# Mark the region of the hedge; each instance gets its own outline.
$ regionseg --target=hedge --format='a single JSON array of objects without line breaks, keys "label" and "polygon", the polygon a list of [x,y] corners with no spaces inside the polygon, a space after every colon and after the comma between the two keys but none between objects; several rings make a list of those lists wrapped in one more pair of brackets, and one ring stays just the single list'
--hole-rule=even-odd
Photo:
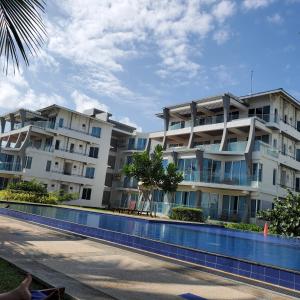
[{"label": "hedge", "polygon": [[239,223],[228,223],[224,225],[226,226],[224,227],[231,229],[235,229],[247,231],[259,232],[263,231],[263,227],[255,224]]},{"label": "hedge", "polygon": [[170,219],[186,221],[201,222],[205,221],[204,220],[202,212],[202,210],[197,208],[181,207],[176,207],[171,209]]}]

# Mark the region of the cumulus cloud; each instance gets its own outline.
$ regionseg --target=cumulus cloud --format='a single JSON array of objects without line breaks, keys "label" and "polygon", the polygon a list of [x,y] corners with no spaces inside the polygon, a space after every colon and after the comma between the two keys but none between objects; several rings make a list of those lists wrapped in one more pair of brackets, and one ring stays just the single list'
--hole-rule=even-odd
[{"label": "cumulus cloud", "polygon": [[228,17],[232,16],[235,12],[236,6],[234,2],[226,0],[224,0],[213,6],[212,12],[213,16],[215,16],[219,22],[224,22]]},{"label": "cumulus cloud", "polygon": [[142,132],[142,127],[137,125],[136,123],[132,121],[127,117],[122,117],[124,118],[119,119],[119,122],[123,123],[130,126],[135,127],[138,132]]},{"label": "cumulus cloud", "polygon": [[49,50],[52,52],[79,64],[98,69],[100,73],[107,73],[97,85],[103,84],[106,92],[111,82],[114,90],[124,91],[124,86],[114,79],[108,81],[107,77],[115,76],[116,71],[121,73],[124,69],[123,64],[124,60],[132,59],[144,52],[156,53],[161,61],[158,65],[157,72],[162,77],[180,74],[186,76],[193,77],[197,75],[200,67],[193,59],[193,54],[196,49],[190,38],[194,37],[200,41],[207,37],[209,33],[214,31],[216,23],[225,21],[235,13],[235,3],[229,0],[215,1],[200,0],[176,1],[163,0],[159,1],[145,0],[123,0],[109,1],[89,0],[89,5],[80,0],[57,1],[57,6],[64,14],[64,19],[58,22],[48,21],[49,38]]},{"label": "cumulus cloud", "polygon": [[283,19],[279,13],[276,13],[270,16],[267,16],[267,20],[269,23],[279,25],[283,23]]},{"label": "cumulus cloud", "polygon": [[99,101],[84,94],[76,90],[72,92],[71,97],[73,99],[75,106],[75,110],[79,112],[82,112],[88,109],[95,108],[108,112],[109,110],[108,106],[104,104],[99,102]]},{"label": "cumulus cloud", "polygon": [[4,111],[12,110],[20,108],[26,108],[32,110],[38,109],[55,103],[61,105],[65,105],[65,101],[60,95],[53,93],[38,93],[31,88],[29,84],[24,78],[22,74],[16,73],[16,77],[4,77],[4,76],[0,78],[0,108]]},{"label": "cumulus cloud", "polygon": [[215,32],[213,36],[213,38],[217,43],[218,44],[220,45],[224,43],[230,38],[230,34],[229,30],[222,29],[220,30]]},{"label": "cumulus cloud", "polygon": [[266,7],[270,5],[275,0],[244,0],[243,3],[244,8],[249,9],[256,9]]}]

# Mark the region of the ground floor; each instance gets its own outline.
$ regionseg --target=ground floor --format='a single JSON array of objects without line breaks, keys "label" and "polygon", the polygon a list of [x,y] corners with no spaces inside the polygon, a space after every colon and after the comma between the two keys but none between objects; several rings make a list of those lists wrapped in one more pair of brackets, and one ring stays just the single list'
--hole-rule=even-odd
[{"label": "ground floor", "polygon": [[224,277],[225,273],[210,273],[210,269],[205,268],[195,269],[192,265],[134,250],[59,232],[54,230],[17,220],[0,216],[0,241],[2,246],[0,250],[0,256],[51,285],[66,287],[66,292],[75,298],[86,300],[97,299],[147,300],[158,299],[164,300],[173,299],[197,299],[196,296],[209,300],[234,299],[245,300],[268,299],[279,300],[296,298],[260,287],[257,281],[245,283]]},{"label": "ground floor", "polygon": [[[246,195],[243,193],[234,193],[231,191],[190,191],[186,190],[184,191],[178,191],[173,195],[165,195],[160,191],[155,191],[154,194],[153,209],[157,214],[168,215],[173,207],[179,206],[183,206],[195,208],[201,208],[205,217],[209,219],[238,222],[255,222],[258,212],[263,209],[267,209],[272,207],[273,196],[256,193],[249,193]],[[142,202],[141,194],[137,191],[123,191],[120,195],[120,200],[117,206],[124,207],[128,207],[131,201]]]}]

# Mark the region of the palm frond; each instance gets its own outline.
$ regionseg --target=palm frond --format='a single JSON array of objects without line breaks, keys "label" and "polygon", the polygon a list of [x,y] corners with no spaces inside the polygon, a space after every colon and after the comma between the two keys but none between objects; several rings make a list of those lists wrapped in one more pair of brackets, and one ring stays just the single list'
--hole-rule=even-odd
[{"label": "palm frond", "polygon": [[45,0],[0,0],[0,57],[3,64],[3,71],[7,73],[10,62],[12,63],[13,70],[18,69],[20,65],[19,54],[23,58],[25,65],[28,66],[29,64],[28,54],[32,55],[36,54],[39,49],[45,41],[46,34],[46,30],[42,19],[40,13],[44,13],[45,4]]}]

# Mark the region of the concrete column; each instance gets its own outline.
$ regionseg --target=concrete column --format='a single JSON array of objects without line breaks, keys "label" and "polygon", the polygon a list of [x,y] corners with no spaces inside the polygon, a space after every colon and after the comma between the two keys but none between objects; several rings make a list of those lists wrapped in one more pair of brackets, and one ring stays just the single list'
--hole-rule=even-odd
[{"label": "concrete column", "polygon": [[6,121],[4,117],[2,117],[0,118],[1,124],[1,133],[4,133]]},{"label": "concrete column", "polygon": [[168,131],[169,127],[169,121],[170,117],[169,114],[169,110],[168,108],[164,108],[163,110],[164,126],[164,130],[163,147],[164,151],[166,148],[167,143],[166,142],[166,132]]},{"label": "concrete column", "polygon": [[226,94],[222,97],[223,102],[224,112],[224,127],[223,131],[222,138],[219,150],[224,152],[227,146],[227,139],[228,133],[227,124],[229,115],[230,103],[230,96]]},{"label": "concrete column", "polygon": [[10,126],[11,128],[9,129],[14,130],[15,121],[15,117],[13,113],[11,113],[9,114],[10,120]]},{"label": "concrete column", "polygon": [[204,151],[202,150],[197,149],[195,152],[196,156],[196,159],[198,163],[199,177],[199,182],[201,179],[201,174],[203,170],[203,161]]},{"label": "concrete column", "polygon": [[177,165],[178,157],[178,153],[174,151],[172,153],[172,162],[176,165]]},{"label": "concrete column", "polygon": [[255,139],[255,123],[256,121],[254,117],[251,122],[250,127],[249,133],[248,140],[245,151],[245,159],[247,167],[247,175],[250,176],[252,175],[252,154],[254,149]]},{"label": "concrete column", "polygon": [[19,113],[20,111],[21,125],[23,127],[24,127],[26,119],[26,111],[24,109],[20,109]]},{"label": "concrete column", "polygon": [[191,129],[189,141],[188,146],[188,148],[192,148],[193,146],[194,133],[193,133],[195,125],[196,125],[197,106],[196,101],[195,103],[194,101],[190,103],[191,115]]}]

